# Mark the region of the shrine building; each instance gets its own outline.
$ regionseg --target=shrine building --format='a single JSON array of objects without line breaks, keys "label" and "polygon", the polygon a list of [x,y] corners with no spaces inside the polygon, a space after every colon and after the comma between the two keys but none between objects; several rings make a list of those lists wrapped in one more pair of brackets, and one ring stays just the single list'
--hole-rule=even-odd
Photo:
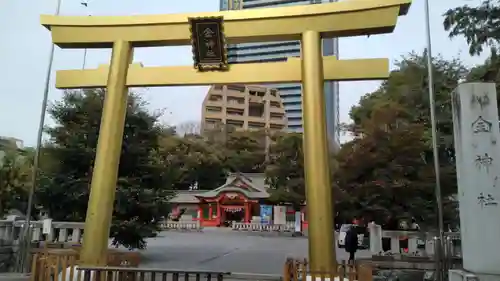
[{"label": "shrine building", "polygon": [[[179,191],[175,197],[169,202],[173,203],[173,214],[180,213],[180,209],[184,211],[183,218],[191,216],[194,221],[199,220],[202,226],[221,226],[228,225],[231,221],[248,223],[254,222],[282,224],[295,221],[295,212],[292,206],[275,206],[269,202],[268,186],[265,182],[265,175],[261,173],[233,173],[228,175],[225,183],[221,186],[212,190],[201,190]],[[302,227],[307,227],[305,208],[302,206]]]}]

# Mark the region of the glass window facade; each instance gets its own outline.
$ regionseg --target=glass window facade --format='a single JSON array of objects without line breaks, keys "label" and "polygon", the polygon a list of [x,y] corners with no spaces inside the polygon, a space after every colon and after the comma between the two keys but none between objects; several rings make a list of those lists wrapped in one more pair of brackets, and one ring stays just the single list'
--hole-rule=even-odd
[{"label": "glass window facade", "polygon": [[[234,64],[239,63],[284,61],[289,57],[300,57],[300,41],[286,41],[284,42],[251,43],[232,45],[228,45],[228,62]],[[289,131],[298,132],[302,131],[301,84],[272,84],[267,86],[279,89],[284,105],[286,113],[288,126]],[[220,10],[237,9],[246,9],[315,4],[327,2],[336,2],[333,0],[220,0]],[[330,140],[339,143],[339,104],[338,83],[334,82],[325,82],[325,106],[327,118],[328,133]],[[338,45],[335,39],[323,39],[323,55],[334,55]]]}]

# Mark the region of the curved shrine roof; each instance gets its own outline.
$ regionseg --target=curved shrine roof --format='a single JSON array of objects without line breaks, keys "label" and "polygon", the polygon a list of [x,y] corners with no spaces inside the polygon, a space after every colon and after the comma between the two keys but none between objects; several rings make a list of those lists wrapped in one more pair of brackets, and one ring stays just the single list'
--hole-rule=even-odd
[{"label": "curved shrine roof", "polygon": [[208,191],[204,190],[183,191],[179,191],[175,197],[169,202],[178,203],[199,203],[201,199],[218,197],[221,193],[228,192],[238,192],[250,199],[264,199],[269,197],[269,193],[267,191],[268,186],[265,182],[265,175],[261,173],[233,173],[228,176],[225,183],[221,186],[213,190]]}]

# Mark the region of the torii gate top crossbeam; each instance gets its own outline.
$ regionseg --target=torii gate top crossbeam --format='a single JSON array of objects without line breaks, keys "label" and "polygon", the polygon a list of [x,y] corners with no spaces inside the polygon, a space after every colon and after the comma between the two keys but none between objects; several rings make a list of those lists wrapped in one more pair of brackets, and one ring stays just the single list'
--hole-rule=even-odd
[{"label": "torii gate top crossbeam", "polygon": [[189,17],[202,17],[223,16],[226,39],[228,44],[254,42],[299,40],[302,33],[308,30],[320,32],[322,38],[376,34],[392,32],[396,24],[398,16],[406,14],[412,0],[352,0],[341,2],[311,5],[204,13],[161,15],[129,16],[55,16],[41,15],[41,24],[51,30],[53,42],[63,48],[110,48],[113,42],[121,40],[130,42],[137,47],[190,45]]}]

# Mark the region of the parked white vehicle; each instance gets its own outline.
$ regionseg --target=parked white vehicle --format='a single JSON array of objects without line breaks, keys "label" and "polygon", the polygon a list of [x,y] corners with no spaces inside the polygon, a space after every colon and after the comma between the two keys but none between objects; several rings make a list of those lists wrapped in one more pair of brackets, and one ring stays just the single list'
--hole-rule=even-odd
[{"label": "parked white vehicle", "polygon": [[[353,224],[344,224],[340,227],[339,234],[337,241],[337,245],[340,249],[341,248],[345,247],[345,242],[346,234],[349,229],[352,225]],[[360,248],[363,244],[364,236],[364,234],[358,234],[358,245]]]}]

